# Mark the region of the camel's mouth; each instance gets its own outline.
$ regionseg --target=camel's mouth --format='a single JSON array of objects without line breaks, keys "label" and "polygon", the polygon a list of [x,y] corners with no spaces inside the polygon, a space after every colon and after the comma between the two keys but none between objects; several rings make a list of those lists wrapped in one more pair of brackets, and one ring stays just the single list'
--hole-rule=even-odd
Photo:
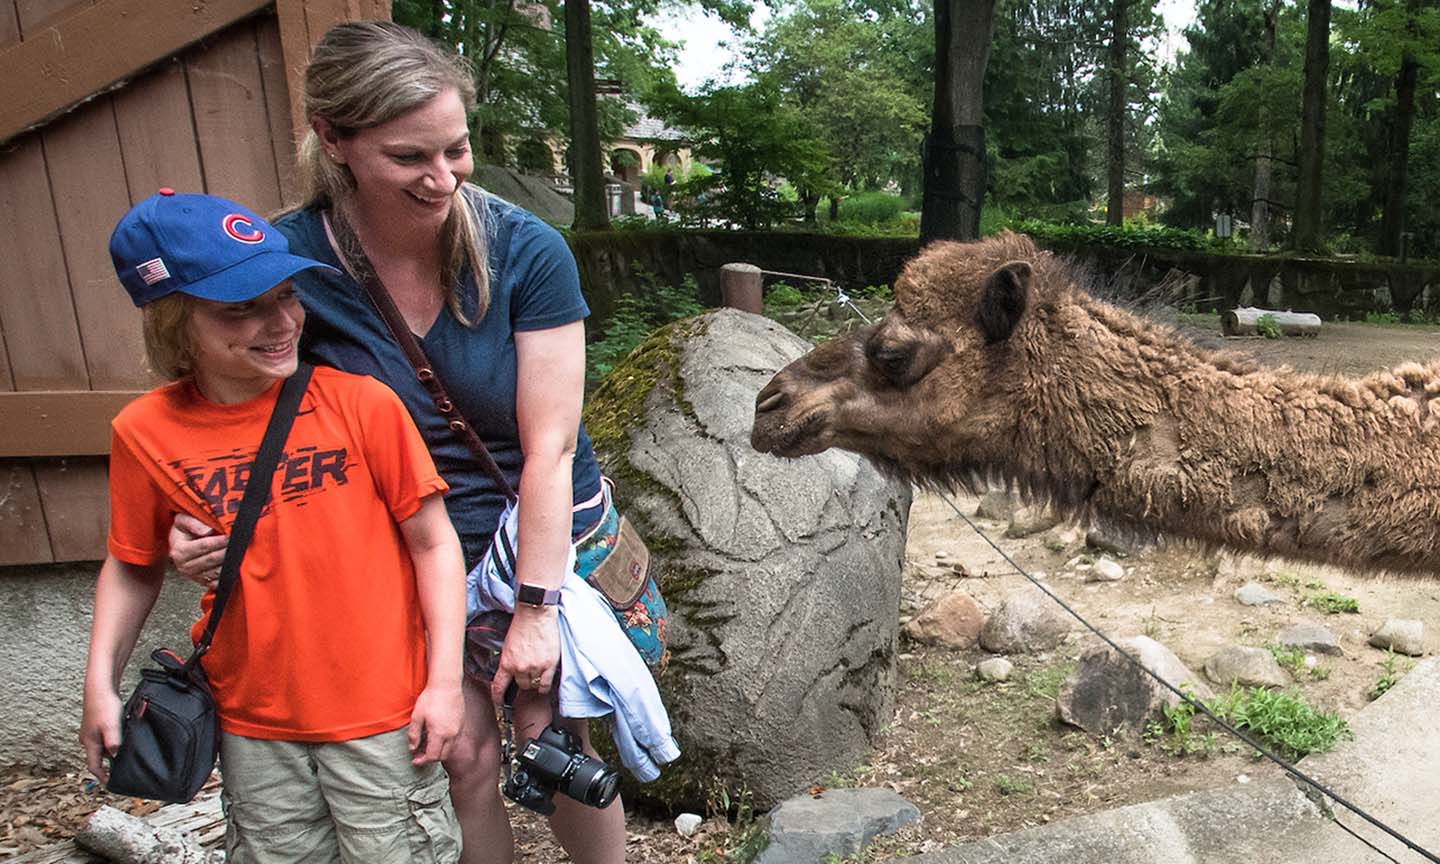
[{"label": "camel's mouth", "polygon": [[831,436],[825,431],[826,422],[822,412],[813,412],[800,419],[759,415],[752,430],[752,445],[757,451],[783,457],[794,457],[818,454],[829,448]]}]

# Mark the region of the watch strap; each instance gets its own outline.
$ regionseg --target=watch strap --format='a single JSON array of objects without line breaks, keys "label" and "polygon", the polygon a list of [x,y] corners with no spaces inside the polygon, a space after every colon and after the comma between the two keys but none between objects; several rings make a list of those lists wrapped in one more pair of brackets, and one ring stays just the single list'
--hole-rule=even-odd
[{"label": "watch strap", "polygon": [[516,603],[535,607],[554,606],[559,604],[561,595],[560,589],[548,589],[542,586],[529,583],[519,583],[516,588],[515,597]]}]

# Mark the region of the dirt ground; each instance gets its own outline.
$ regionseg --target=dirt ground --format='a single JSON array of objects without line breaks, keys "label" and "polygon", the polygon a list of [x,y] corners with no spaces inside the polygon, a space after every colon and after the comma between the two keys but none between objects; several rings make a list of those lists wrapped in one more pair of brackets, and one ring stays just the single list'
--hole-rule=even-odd
[{"label": "dirt ground", "polygon": [[[846,771],[813,778],[816,787],[887,786],[917,804],[923,821],[873,845],[857,860],[882,861],[1075,815],[1266,776],[1277,770],[1224,741],[1208,756],[1175,757],[1142,740],[1097,738],[1059,724],[1054,715],[1054,693],[1078,656],[1096,640],[1077,634],[1051,654],[1016,658],[1012,680],[1000,685],[979,683],[973,671],[983,652],[957,652],[902,642],[895,716],[871,759]],[[1345,655],[1318,658],[1317,673],[1302,673],[1295,687],[1313,704],[1348,717],[1363,709],[1382,670],[1383,653],[1364,645],[1368,634],[1387,617],[1421,618],[1433,635],[1440,627],[1440,582],[1363,578],[1333,568],[1202,556],[1181,545],[1139,550],[1121,561],[1128,573],[1117,583],[1087,583],[1066,564],[1087,551],[1062,529],[1017,541],[1000,539],[1004,524],[981,521],[979,525],[1027,570],[1046,574],[1051,588],[1112,637],[1146,634],[1173,649],[1195,671],[1223,644],[1265,645],[1284,626],[1303,620],[1321,622],[1339,636]],[[931,600],[956,588],[970,593],[987,609],[1027,583],[957,517],[943,498],[918,495],[911,510],[902,617],[911,616]],[[1261,360],[1316,372],[1358,374],[1440,354],[1440,328],[1327,323],[1318,339],[1224,340],[1223,346]],[[79,775],[16,769],[0,773],[0,860],[69,836],[101,802],[143,811],[147,805],[105,796]],[[627,860],[648,864],[726,862],[747,834],[746,824],[733,825],[712,813],[694,838],[679,838],[669,820],[631,814]],[[538,819],[521,811],[513,815],[521,861],[568,861]],[[1289,600],[1283,607],[1250,608],[1234,603],[1232,592],[1246,581],[1260,581]],[[1328,615],[1303,603],[1326,590],[1356,598],[1360,613]],[[1199,342],[1221,346],[1215,318],[1188,317],[1179,322]],[[970,516],[976,500],[958,496],[953,503]]]}]

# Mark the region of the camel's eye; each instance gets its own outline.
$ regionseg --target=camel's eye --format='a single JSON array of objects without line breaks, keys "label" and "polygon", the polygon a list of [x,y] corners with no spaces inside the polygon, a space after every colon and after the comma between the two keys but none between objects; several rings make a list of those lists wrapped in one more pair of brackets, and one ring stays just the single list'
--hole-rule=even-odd
[{"label": "camel's eye", "polygon": [[873,343],[867,346],[867,359],[885,378],[897,384],[905,381],[911,364],[912,355],[910,351]]}]

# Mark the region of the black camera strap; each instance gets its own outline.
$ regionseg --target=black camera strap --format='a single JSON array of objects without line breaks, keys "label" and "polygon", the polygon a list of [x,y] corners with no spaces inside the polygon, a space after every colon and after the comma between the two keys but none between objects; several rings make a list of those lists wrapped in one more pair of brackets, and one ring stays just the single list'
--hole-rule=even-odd
[{"label": "black camera strap", "polygon": [[218,583],[205,630],[185,664],[185,669],[193,671],[210,647],[216,628],[237,584],[241,562],[253,536],[256,525],[271,494],[272,478],[301,401],[313,372],[311,364],[300,362],[296,371],[282,386],[251,468],[236,518],[232,524]]}]

